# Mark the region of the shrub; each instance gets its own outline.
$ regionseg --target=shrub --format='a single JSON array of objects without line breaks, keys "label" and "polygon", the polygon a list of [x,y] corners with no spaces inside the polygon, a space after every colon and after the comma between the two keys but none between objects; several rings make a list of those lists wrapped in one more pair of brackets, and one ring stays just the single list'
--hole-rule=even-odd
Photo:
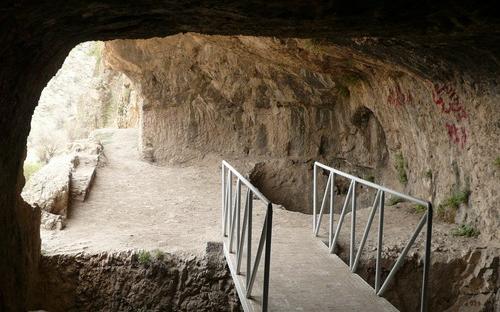
[{"label": "shrub", "polygon": [[480,231],[471,225],[465,224],[463,224],[459,226],[451,231],[451,234],[454,236],[476,237],[480,234]]},{"label": "shrub", "polygon": [[395,168],[397,172],[398,175],[398,179],[402,184],[406,185],[408,181],[407,173],[406,172],[407,164],[401,152],[399,152],[399,153],[395,155]]},{"label": "shrub", "polygon": [[496,158],[494,162],[495,166],[500,169],[500,156]]},{"label": "shrub", "polygon": [[449,222],[453,222],[454,218],[455,218],[456,210],[459,208],[460,204],[467,204],[470,194],[470,190],[464,190],[462,191],[456,192],[451,196],[440,203],[437,210],[437,214],[439,218],[445,221]]},{"label": "shrub", "polygon": [[418,204],[413,207],[414,208],[414,212],[419,214],[423,213],[427,211],[427,207],[423,205]]},{"label": "shrub", "polygon": [[158,260],[163,261],[165,258],[165,253],[162,251],[158,249],[156,249],[152,252],[154,252],[154,257]]},{"label": "shrub", "polygon": [[150,252],[142,250],[137,253],[137,259],[139,263],[145,265],[151,263],[152,259]]},{"label": "shrub", "polygon": [[425,177],[429,179],[433,179],[432,178],[433,175],[431,170],[429,168],[425,173]]},{"label": "shrub", "polygon": [[23,171],[24,171],[25,180],[28,181],[34,173],[35,173],[43,167],[43,164],[39,162],[34,162],[36,163],[24,163]]},{"label": "shrub", "polygon": [[441,204],[445,207],[450,207],[455,209],[459,209],[460,204],[466,204],[468,201],[470,195],[470,191],[466,190],[462,191],[460,191],[455,193],[450,197],[444,200],[445,201]]},{"label": "shrub", "polygon": [[392,206],[402,202],[403,202],[407,201],[403,198],[397,196],[393,196],[388,200],[387,204],[388,206]]}]

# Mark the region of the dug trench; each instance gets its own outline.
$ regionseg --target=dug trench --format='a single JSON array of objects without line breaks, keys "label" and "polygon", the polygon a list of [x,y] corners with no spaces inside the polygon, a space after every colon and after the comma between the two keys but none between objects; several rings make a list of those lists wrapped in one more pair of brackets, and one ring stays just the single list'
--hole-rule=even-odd
[{"label": "dug trench", "polygon": [[216,243],[208,243],[205,257],[185,256],[177,254],[144,252],[139,254],[130,252],[70,255],[64,254],[42,257],[40,267],[40,282],[37,286],[37,301],[34,305],[47,311],[214,311],[241,311],[240,306],[220,245]]}]

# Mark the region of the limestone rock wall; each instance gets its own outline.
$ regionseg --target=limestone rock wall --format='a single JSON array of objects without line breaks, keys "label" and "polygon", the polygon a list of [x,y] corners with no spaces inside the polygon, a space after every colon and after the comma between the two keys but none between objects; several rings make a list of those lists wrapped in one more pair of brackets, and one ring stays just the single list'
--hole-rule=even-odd
[{"label": "limestone rock wall", "polygon": [[[500,111],[496,104],[500,99],[497,76],[485,76],[483,80],[462,71],[462,62],[451,63],[435,54],[425,56],[425,49],[406,46],[402,43],[366,38],[344,41],[264,38],[237,36],[230,37],[183,34],[160,39],[106,42],[105,58],[108,65],[130,77],[138,87],[144,98],[141,118],[143,150],[149,159],[161,163],[175,163],[198,159],[209,153],[216,153],[227,159],[245,159],[259,164],[252,179],[273,201],[283,204],[289,209],[310,212],[310,181],[313,160],[319,160],[382,184],[432,201],[451,222],[470,223],[478,227],[488,240],[499,238],[500,217],[497,203],[500,196],[495,186],[500,172],[497,162],[500,137]],[[459,193],[471,195],[454,207],[448,207],[449,199]]]}]

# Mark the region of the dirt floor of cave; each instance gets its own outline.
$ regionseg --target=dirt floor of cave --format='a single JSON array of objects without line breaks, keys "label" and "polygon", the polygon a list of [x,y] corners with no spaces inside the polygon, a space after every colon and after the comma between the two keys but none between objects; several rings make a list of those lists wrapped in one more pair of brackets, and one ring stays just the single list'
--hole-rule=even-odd
[{"label": "dirt floor of cave", "polygon": [[156,248],[170,252],[183,252],[199,254],[204,252],[208,241],[220,241],[220,173],[218,160],[204,160],[203,165],[194,165],[171,167],[158,166],[140,160],[137,146],[138,134],[136,129],[106,129],[99,132],[103,145],[107,163],[104,167],[98,169],[95,181],[88,198],[84,203],[77,202],[72,205],[66,228],[61,231],[41,231],[42,241],[42,249],[45,254],[112,251],[139,249],[151,250]]},{"label": "dirt floor of cave", "polygon": [[[220,158],[208,157],[196,164],[192,162],[182,166],[159,166],[140,160],[137,144],[138,140],[138,132],[134,129],[102,129],[97,133],[103,144],[106,158],[106,165],[98,169],[95,181],[89,196],[84,203],[77,202],[72,205],[66,229],[59,231],[41,231],[43,254],[63,254],[83,252],[90,253],[139,249],[151,250],[158,249],[168,252],[177,252],[200,255],[205,253],[207,242],[214,241],[221,241],[220,230],[220,207],[221,203],[220,188]],[[412,212],[412,205],[399,204],[393,207],[387,207],[384,245],[384,249],[400,250],[411,234],[421,216]],[[433,230],[433,250],[446,251],[447,256],[460,250],[465,246],[478,245],[478,239],[454,238],[449,234],[453,226],[448,224],[436,223]],[[311,216],[300,213],[276,209],[273,224],[310,228]],[[360,209],[358,219],[356,237],[361,235],[369,209]],[[368,254],[373,253],[376,231],[371,231],[366,249]],[[347,221],[340,236],[340,242],[348,242],[349,225]],[[420,235],[414,250],[419,253],[423,252],[424,236]],[[236,168],[244,168],[242,172],[248,172],[248,162],[234,160]],[[323,227],[327,225],[328,216],[324,217]]]}]

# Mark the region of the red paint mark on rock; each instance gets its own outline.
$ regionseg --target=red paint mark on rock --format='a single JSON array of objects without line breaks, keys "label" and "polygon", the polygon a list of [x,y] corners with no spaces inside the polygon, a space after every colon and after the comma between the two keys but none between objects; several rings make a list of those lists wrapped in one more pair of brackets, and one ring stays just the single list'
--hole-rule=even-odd
[{"label": "red paint mark on rock", "polygon": [[456,89],[452,86],[448,84],[438,83],[432,84],[432,100],[440,110],[438,111],[445,116],[449,116],[448,119],[451,118],[456,121],[446,122],[445,125],[447,135],[450,141],[463,149],[467,142],[467,128],[463,125],[461,123],[468,120],[468,114],[457,93]]},{"label": "red paint mark on rock", "polygon": [[432,93],[433,100],[436,105],[440,107],[442,113],[454,115],[457,121],[468,119],[468,115],[459,97],[456,92],[455,88],[449,85],[445,84],[440,85],[438,84],[434,84],[433,95]]},{"label": "red paint mark on rock", "polygon": [[456,144],[462,148],[464,148],[465,145],[467,141],[467,132],[464,126],[458,126],[455,124],[451,123],[447,123],[445,124],[450,141]]},{"label": "red paint mark on rock", "polygon": [[389,94],[387,98],[387,102],[391,105],[396,106],[396,107],[405,105],[411,103],[413,100],[413,98],[410,92],[411,91],[404,92],[398,84],[396,87],[392,88],[389,89]]}]

